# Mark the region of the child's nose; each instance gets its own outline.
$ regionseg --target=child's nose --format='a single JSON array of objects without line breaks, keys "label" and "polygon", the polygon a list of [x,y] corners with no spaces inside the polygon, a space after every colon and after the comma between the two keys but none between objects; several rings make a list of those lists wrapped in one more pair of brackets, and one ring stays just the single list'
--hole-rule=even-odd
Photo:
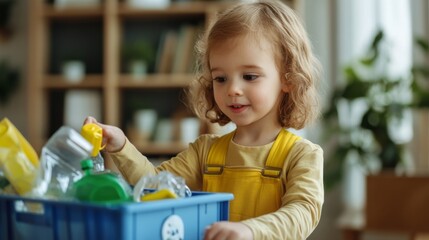
[{"label": "child's nose", "polygon": [[242,87],[239,81],[233,80],[232,80],[228,86],[228,96],[239,96],[243,94]]}]

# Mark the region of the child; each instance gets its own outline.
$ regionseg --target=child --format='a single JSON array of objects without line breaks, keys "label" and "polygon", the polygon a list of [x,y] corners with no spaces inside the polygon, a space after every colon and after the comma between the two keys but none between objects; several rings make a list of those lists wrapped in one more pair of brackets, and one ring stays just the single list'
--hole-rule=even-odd
[{"label": "child", "polygon": [[[312,54],[309,41],[303,28],[293,11],[281,2],[269,1],[262,1],[257,3],[246,3],[239,5],[220,15],[197,46],[199,57],[199,77],[192,84],[189,95],[193,110],[199,116],[221,125],[233,122],[236,126],[236,130],[221,137],[208,134],[202,135],[185,150],[156,168],[129,142],[124,134],[119,128],[102,124],[107,151],[120,171],[130,184],[134,184],[144,175],[166,170],[185,179],[188,186],[193,190],[221,192],[233,192],[235,197],[230,206],[230,222],[218,222],[206,228],[205,239],[306,239],[318,224],[324,199],[323,184],[323,152],[320,147],[287,131],[286,128],[301,129],[318,116],[319,110],[316,87],[318,63]],[[85,122],[96,122],[94,118],[88,117]]]}]

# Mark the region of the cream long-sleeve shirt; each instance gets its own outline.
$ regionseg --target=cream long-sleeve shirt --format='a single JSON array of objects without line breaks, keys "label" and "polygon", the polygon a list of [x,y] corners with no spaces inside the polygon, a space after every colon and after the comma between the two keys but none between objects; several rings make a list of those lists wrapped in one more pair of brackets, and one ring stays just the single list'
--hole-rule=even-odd
[{"label": "cream long-sleeve shirt", "polygon": [[[320,219],[322,207],[324,200],[323,173],[323,150],[317,145],[305,139],[301,139],[294,144],[285,161],[281,177],[286,192],[282,198],[282,207],[275,212],[242,221],[251,229],[255,240],[271,239],[298,240],[307,238],[316,227]],[[147,158],[138,151],[128,140],[122,150],[110,155],[121,173],[128,182],[134,185],[143,175],[154,174],[161,171],[168,171],[185,179],[187,186],[196,191],[202,190],[204,166],[210,147],[218,136],[207,134],[201,136],[185,150],[168,161],[163,162],[160,166],[154,167]],[[227,152],[226,165],[233,166],[245,166],[257,168],[263,168],[269,152],[273,143],[261,146],[242,146],[231,141]]]}]

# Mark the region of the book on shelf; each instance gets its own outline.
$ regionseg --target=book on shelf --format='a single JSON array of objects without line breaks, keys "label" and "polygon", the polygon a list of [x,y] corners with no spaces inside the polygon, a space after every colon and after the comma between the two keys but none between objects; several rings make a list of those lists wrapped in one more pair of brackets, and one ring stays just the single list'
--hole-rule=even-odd
[{"label": "book on shelf", "polygon": [[194,47],[197,40],[198,35],[201,31],[201,26],[190,25],[186,24],[181,26],[178,30],[169,30],[164,32],[161,37],[158,51],[157,52],[157,57],[155,69],[155,72],[160,73],[172,74],[185,73],[189,73],[193,72],[193,70],[195,59],[195,51]]},{"label": "book on shelf", "polygon": [[[196,59],[197,56],[195,47],[191,48],[191,53],[190,58],[188,62],[187,68],[187,72],[191,73],[195,73]],[[193,45],[194,46],[195,46],[201,35],[205,33],[204,32],[205,26],[200,24],[200,25],[195,26],[195,30],[194,34]]]},{"label": "book on shelf", "polygon": [[174,58],[174,54],[176,50],[178,35],[177,37],[177,32],[173,30],[171,30],[164,32],[161,37],[161,42],[159,46],[159,50],[158,50],[156,63],[155,72],[160,73],[171,73],[172,69],[172,66]]},{"label": "book on shelf", "polygon": [[[191,54],[187,64],[186,71],[189,73],[193,73],[195,72],[196,60],[197,55],[196,53],[196,49],[193,47],[191,50],[190,54]],[[196,30],[194,36],[193,45],[194,47],[197,41],[201,33],[202,34],[204,30],[204,27],[202,26],[196,26]]]},{"label": "book on shelf", "polygon": [[193,25],[183,25],[180,29],[178,35],[177,46],[173,62],[172,73],[185,73],[189,72],[190,66],[193,59],[193,55],[196,38],[197,32],[197,27]]}]

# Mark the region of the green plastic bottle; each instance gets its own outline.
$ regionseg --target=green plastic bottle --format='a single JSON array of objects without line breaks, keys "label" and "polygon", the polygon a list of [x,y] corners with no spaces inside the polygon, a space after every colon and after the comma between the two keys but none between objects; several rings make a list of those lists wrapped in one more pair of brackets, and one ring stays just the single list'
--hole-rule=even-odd
[{"label": "green plastic bottle", "polygon": [[79,180],[74,183],[74,196],[78,199],[82,201],[86,201],[104,203],[114,203],[127,202],[132,201],[132,190],[130,186],[118,175],[114,173],[110,172],[106,172],[94,173],[93,170],[94,167],[92,159],[82,160],[81,165],[82,169],[86,174]]}]

